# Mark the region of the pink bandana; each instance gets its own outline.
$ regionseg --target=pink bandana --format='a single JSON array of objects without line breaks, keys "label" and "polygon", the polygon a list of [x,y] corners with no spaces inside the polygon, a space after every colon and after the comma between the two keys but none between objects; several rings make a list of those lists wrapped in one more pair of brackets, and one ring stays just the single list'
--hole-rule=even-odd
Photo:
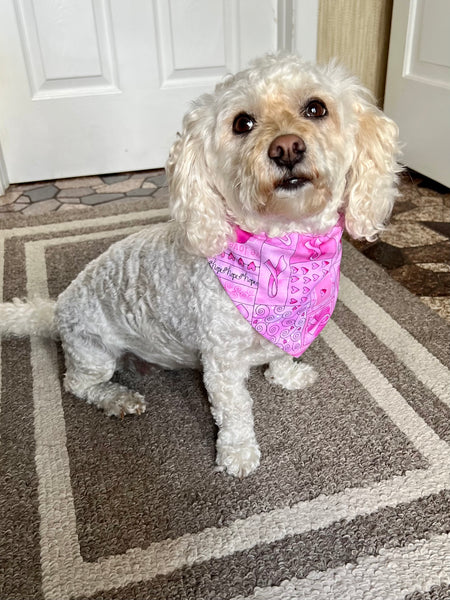
[{"label": "pink bandana", "polygon": [[257,332],[283,350],[295,357],[299,357],[319,334],[332,314],[337,300],[340,270],[342,226],[340,222],[324,235],[311,235],[294,232],[270,239],[265,233],[253,235],[236,227],[237,241],[229,243],[228,248],[219,255],[207,260],[238,310]]}]

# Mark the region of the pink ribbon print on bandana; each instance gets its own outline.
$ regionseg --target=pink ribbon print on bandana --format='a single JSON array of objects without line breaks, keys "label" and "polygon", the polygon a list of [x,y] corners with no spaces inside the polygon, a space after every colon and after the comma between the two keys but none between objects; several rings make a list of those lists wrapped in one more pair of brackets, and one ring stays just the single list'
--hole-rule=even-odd
[{"label": "pink ribbon print on bandana", "polygon": [[299,357],[319,334],[331,316],[337,300],[340,270],[342,226],[340,222],[324,235],[305,234],[294,232],[271,238],[264,234],[251,234],[236,227],[236,241],[229,244],[226,250],[219,255],[208,259],[209,264],[219,279],[223,287],[241,314],[257,332],[286,352],[295,357]]}]

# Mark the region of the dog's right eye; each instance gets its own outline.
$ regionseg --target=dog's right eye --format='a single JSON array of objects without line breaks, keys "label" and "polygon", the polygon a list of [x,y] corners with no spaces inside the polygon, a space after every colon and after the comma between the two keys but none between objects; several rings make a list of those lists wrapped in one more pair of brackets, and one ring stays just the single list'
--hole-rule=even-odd
[{"label": "dog's right eye", "polygon": [[238,135],[245,134],[251,131],[255,125],[255,119],[251,116],[245,113],[241,113],[235,117],[233,124],[233,132]]}]

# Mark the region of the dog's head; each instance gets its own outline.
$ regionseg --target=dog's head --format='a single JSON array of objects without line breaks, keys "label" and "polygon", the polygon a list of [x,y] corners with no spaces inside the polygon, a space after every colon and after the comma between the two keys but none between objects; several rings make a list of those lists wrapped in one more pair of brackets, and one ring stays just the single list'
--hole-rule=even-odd
[{"label": "dog's head", "polygon": [[184,118],[183,131],[173,146],[167,165],[173,218],[184,227],[187,248],[198,255],[211,256],[223,250],[229,239],[233,239],[233,227],[236,223],[244,230],[255,233],[264,231],[272,236],[291,231],[320,234],[329,230],[343,212],[347,231],[355,238],[374,239],[389,217],[396,194],[396,183],[398,145],[396,125],[374,106],[370,93],[336,64],[314,66],[294,56],[271,55],[256,61],[251,68],[227,78],[217,86],[214,94],[202,96]]}]

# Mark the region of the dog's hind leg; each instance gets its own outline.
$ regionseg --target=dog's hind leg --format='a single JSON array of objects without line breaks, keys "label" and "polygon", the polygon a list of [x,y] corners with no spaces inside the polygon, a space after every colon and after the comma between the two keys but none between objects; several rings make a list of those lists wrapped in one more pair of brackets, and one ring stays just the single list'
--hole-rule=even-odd
[{"label": "dog's hind leg", "polygon": [[63,344],[67,369],[64,380],[64,386],[66,390],[102,410],[109,416],[123,416],[127,414],[142,414],[146,409],[144,397],[140,394],[110,380],[115,372],[117,363],[117,357],[105,350],[99,348],[93,349],[92,345],[89,346],[89,351],[82,354],[80,346],[77,346],[77,353]]}]

